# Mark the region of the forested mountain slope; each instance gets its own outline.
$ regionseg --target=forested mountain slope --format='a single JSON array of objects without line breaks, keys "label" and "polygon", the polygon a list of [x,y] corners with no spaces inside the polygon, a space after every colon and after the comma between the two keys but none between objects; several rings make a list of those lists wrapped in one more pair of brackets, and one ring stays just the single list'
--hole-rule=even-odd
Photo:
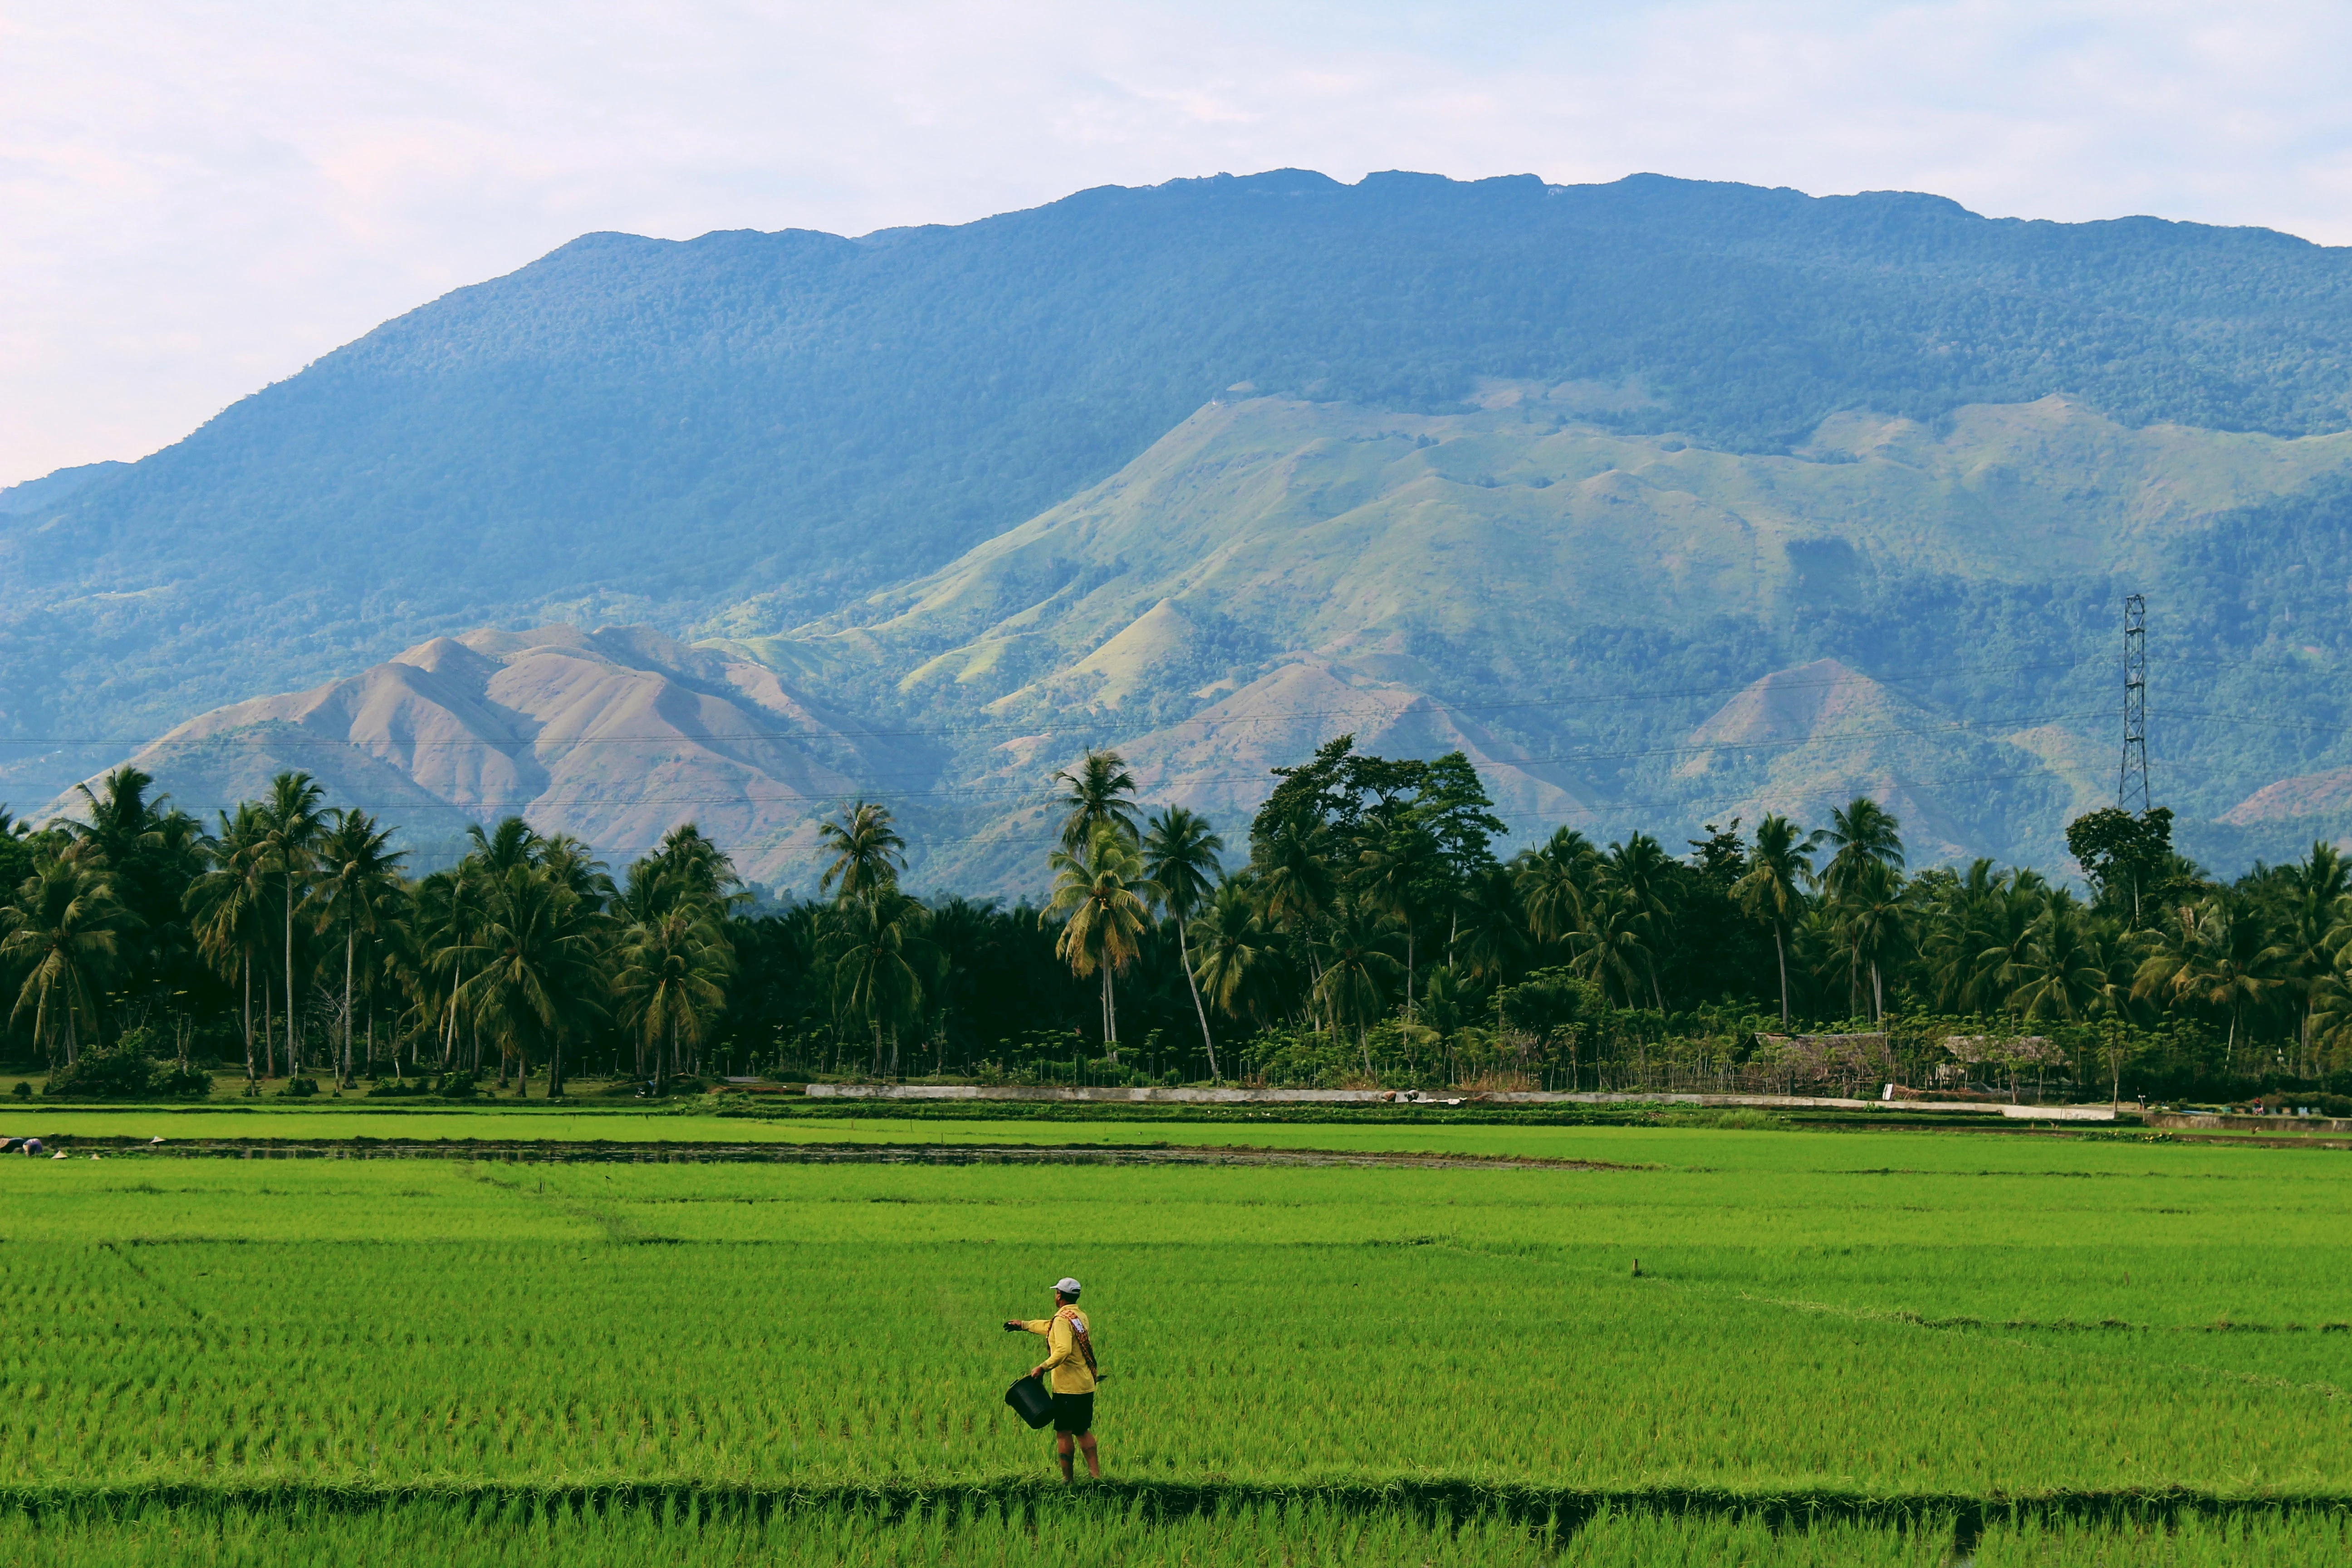
[{"label": "forested mountain slope", "polygon": [[1589,425],[1538,388],[1508,388],[1485,411],[1433,416],[1261,397],[1207,407],[1110,479],[929,574],[788,635],[724,644],[892,722],[937,727],[956,792],[928,814],[941,882],[997,887],[1033,879],[1049,771],[1085,742],[1119,745],[1151,793],[1235,822],[1270,787],[1267,771],[1352,728],[1370,750],[1468,752],[1518,834],[1570,821],[1603,840],[1636,826],[1665,833],[1772,808],[1811,821],[1864,789],[1895,805],[1927,859],[1988,854],[2058,868],[2066,818],[2114,792],[2119,596],[2147,592],[2157,627],[2154,700],[2162,791],[2184,816],[2183,844],[2230,860],[2345,832],[2325,808],[2210,820],[2317,754],[2352,762],[2346,733],[2296,721],[2284,701],[2339,714],[2320,689],[2351,649],[2352,519],[2343,500],[2352,436],[2279,437],[2118,423],[2071,398],[1959,408],[1937,422],[1841,414],[1782,454],[1738,454]]},{"label": "forested mountain slope", "polygon": [[[1276,395],[1429,416],[1544,389],[1547,409],[1598,431],[1675,439],[1730,458],[1791,451],[1843,412],[1936,424],[1965,407],[2067,395],[2127,430],[2162,423],[2295,437],[2346,428],[2352,257],[2276,234],[2135,220],[2074,226],[1982,219],[1931,195],[1832,197],[1643,176],[1594,188],[1386,174],[1352,186],[1287,172],[1095,192],[979,223],[867,235],[719,233],[684,243],[591,235],[513,274],[430,303],[228,410],[173,448],[69,487],[16,493],[0,525],[0,724],[13,794],[37,799],[206,706],[346,676],[426,637],[487,625],[642,620],[673,634],[771,635],[942,563],[1116,472],[1215,398]],[[1446,566],[1472,578],[1496,566],[1456,552]],[[2022,489],[2043,483],[2028,455],[2012,474]],[[1831,543],[1813,575],[1843,571]]]},{"label": "forested mountain slope", "polygon": [[[2284,716],[2344,658],[2352,542],[2340,503],[2352,433],[2294,437],[2118,423],[2068,398],[1960,408],[1938,422],[1841,414],[1784,454],[1735,454],[1589,424],[1539,387],[1491,387],[1486,409],[1437,416],[1262,397],[1208,405],[1109,478],[935,571],[788,633],[683,647],[646,630],[485,632],[428,643],[350,679],[203,716],[138,758],[184,805],[228,804],[281,766],[311,766],[347,798],[427,833],[507,810],[612,849],[642,847],[673,822],[697,817],[763,882],[806,889],[815,821],[854,793],[887,801],[910,830],[916,886],[995,893],[1036,889],[1057,816],[1051,773],[1092,743],[1119,748],[1151,800],[1183,803],[1237,830],[1286,765],[1343,731],[1384,755],[1466,754],[1517,838],[1570,822],[1602,842],[1637,826],[1675,839],[1708,823],[1779,809],[1812,823],[1859,791],[1887,803],[1923,863],[1988,854],[2056,868],[2066,819],[2115,790],[2117,597],[2144,589],[2155,624],[2158,774],[2189,847],[2229,860],[2342,834],[2343,774],[2273,782],[2352,762],[2344,736]],[[2232,602],[2216,580],[2254,584]]]}]

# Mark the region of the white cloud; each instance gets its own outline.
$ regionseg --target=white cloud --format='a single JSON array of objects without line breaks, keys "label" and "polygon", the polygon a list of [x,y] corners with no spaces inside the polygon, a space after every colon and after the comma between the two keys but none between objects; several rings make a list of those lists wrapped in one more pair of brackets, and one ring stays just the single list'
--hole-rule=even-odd
[{"label": "white cloud", "polygon": [[2333,243],[2352,242],[2352,105],[2334,78],[2352,49],[2352,8],[2328,4],[1970,0],[1706,0],[1579,5],[738,4],[578,0],[574,4],[131,3],[127,0],[0,0],[0,480],[163,445],[235,398],[437,292],[514,268],[583,231],[607,227],[681,237],[719,227],[865,229],[903,223],[965,220],[1097,184],[1297,164],[1351,179],[1381,167],[1599,181],[1642,170],[1834,191],[1931,189],[1989,213],[2076,219],[2137,213],[2275,226]]}]

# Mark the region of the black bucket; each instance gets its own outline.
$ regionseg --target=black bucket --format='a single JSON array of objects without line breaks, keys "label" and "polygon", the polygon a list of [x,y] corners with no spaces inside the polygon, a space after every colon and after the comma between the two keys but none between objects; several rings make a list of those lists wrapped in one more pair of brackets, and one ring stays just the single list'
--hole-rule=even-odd
[{"label": "black bucket", "polygon": [[1052,1400],[1040,1377],[1029,1376],[1016,1381],[1006,1391],[1003,1401],[1033,1429],[1041,1429],[1052,1422],[1054,1415]]}]

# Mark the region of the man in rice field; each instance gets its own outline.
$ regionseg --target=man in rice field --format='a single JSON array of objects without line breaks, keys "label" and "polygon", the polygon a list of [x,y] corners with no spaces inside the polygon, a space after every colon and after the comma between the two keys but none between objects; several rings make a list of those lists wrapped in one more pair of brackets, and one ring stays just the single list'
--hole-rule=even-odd
[{"label": "man in rice field", "polygon": [[1091,1429],[1091,1416],[1097,1375],[1088,1321],[1077,1305],[1081,1289],[1078,1279],[1065,1277],[1055,1285],[1055,1310],[1045,1320],[1006,1320],[1003,1326],[1009,1331],[1024,1331],[1046,1336],[1049,1352],[1045,1360],[1031,1370],[1031,1377],[1052,1373],[1050,1383],[1058,1460],[1066,1482],[1073,1479],[1073,1442],[1083,1453],[1091,1478],[1101,1478],[1097,1442]]}]

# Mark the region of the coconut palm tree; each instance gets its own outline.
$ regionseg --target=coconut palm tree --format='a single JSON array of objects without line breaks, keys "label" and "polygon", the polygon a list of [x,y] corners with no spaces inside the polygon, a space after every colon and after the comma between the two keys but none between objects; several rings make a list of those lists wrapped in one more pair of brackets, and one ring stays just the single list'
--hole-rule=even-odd
[{"label": "coconut palm tree", "polygon": [[548,1099],[563,1094],[564,1046],[592,1029],[604,1013],[607,918],[592,899],[581,896],[557,870],[524,863],[486,879],[485,920],[471,950],[477,961],[465,990],[500,1044],[502,1056],[515,1061],[517,1097],[528,1096],[527,1077],[534,1049],[548,1063]]},{"label": "coconut palm tree", "polygon": [[271,873],[279,879],[283,902],[286,1001],[289,1073],[299,1074],[302,1064],[295,1001],[296,973],[293,932],[299,887],[305,887],[312,868],[312,851],[326,822],[321,807],[323,789],[306,773],[288,771],[273,777],[269,797],[259,805],[260,835]]},{"label": "coconut palm tree", "polygon": [[936,952],[924,934],[929,914],[919,901],[898,890],[894,883],[881,882],[840,908],[825,943],[836,1005],[850,1016],[864,1018],[873,1030],[874,1072],[884,1071],[883,1039],[887,1029],[893,1043],[889,1068],[896,1072],[898,1030],[908,1022],[919,1017],[927,976],[937,976]]},{"label": "coconut palm tree", "polygon": [[1318,976],[1316,993],[1329,1013],[1335,1030],[1353,1023],[1368,1079],[1374,1074],[1368,1042],[1368,1023],[1384,1011],[1389,987],[1402,967],[1390,949],[1393,938],[1381,926],[1377,912],[1354,896],[1343,896],[1335,903],[1318,943]]},{"label": "coconut palm tree", "polygon": [[700,831],[698,823],[688,822],[672,828],[661,840],[651,859],[683,895],[723,909],[751,898],[730,856]]},{"label": "coconut palm tree", "polygon": [[1865,957],[1857,942],[1865,938],[1885,943],[1897,932],[1901,916],[1893,902],[1899,894],[1906,855],[1899,836],[1899,821],[1879,803],[1865,796],[1854,796],[1844,808],[1832,809],[1830,826],[1812,834],[1810,846],[1828,845],[1834,850],[1821,875],[1822,886],[1833,904],[1851,907],[1833,912],[1833,921],[1848,939],[1848,965],[1857,1009],[1861,974],[1868,968],[1874,997],[1884,996],[1878,965]]},{"label": "coconut palm tree", "polygon": [[1599,859],[1598,851],[1581,833],[1561,826],[1542,847],[1528,853],[1518,865],[1519,891],[1531,932],[1540,942],[1563,942],[1583,924]]},{"label": "coconut palm tree", "polygon": [[331,826],[317,841],[313,875],[318,926],[321,932],[339,928],[344,939],[345,955],[341,1006],[342,1047],[337,1075],[339,1088],[352,1082],[352,995],[357,943],[362,935],[373,941],[398,912],[398,901],[405,888],[397,869],[405,854],[389,850],[390,830],[380,828],[374,819],[353,808],[331,813]]},{"label": "coconut palm tree", "polygon": [[2226,1014],[2230,1025],[2225,1048],[2225,1071],[2234,1071],[2234,1048],[2248,1009],[2260,1005],[2288,981],[2287,965],[2293,955],[2285,946],[2270,942],[2256,911],[2228,891],[2217,891],[2198,904],[2179,906],[2147,935],[2147,953],[2134,977],[2132,996],[2200,1005]]},{"label": "coconut palm tree", "polygon": [[257,1081],[253,1012],[253,975],[268,938],[268,858],[258,806],[250,801],[238,805],[235,816],[221,812],[219,832],[206,850],[209,868],[192,880],[183,899],[201,953],[226,977],[235,977],[242,990],[242,1030],[248,1085]]},{"label": "coconut palm tree", "polygon": [[1832,899],[1843,897],[1861,886],[1874,866],[1899,873],[1905,867],[1905,853],[1899,835],[1899,821],[1876,801],[1857,795],[1843,808],[1832,810],[1830,826],[1812,834],[1809,845],[1829,844],[1835,850],[1822,872],[1822,886]]},{"label": "coconut palm tree", "polygon": [[468,823],[465,833],[470,847],[467,858],[476,862],[499,877],[516,866],[531,863],[535,858],[540,837],[523,817],[509,815],[486,830],[480,823]]},{"label": "coconut palm tree", "polygon": [[1865,970],[1870,981],[1873,1020],[1884,1018],[1884,967],[1902,953],[1910,940],[1912,910],[1904,900],[1901,875],[1885,863],[1872,863],[1848,881],[1843,896],[1833,905],[1834,928],[1852,958],[1855,985]]},{"label": "coconut palm tree", "polygon": [[1277,963],[1254,890],[1243,879],[1229,879],[1221,884],[1201,921],[1203,939],[1195,965],[1197,983],[1223,1016],[1238,1020],[1255,1012],[1254,999]]},{"label": "coconut palm tree", "polygon": [[1413,1016],[1417,929],[1421,913],[1426,910],[1443,884],[1446,868],[1436,837],[1419,823],[1408,820],[1391,826],[1361,850],[1352,886],[1375,908],[1401,922],[1405,934],[1404,1005],[1408,1021]]},{"label": "coconut palm tree", "polygon": [[2018,975],[2019,984],[2010,1001],[2026,1016],[2080,1021],[2096,1009],[2111,1009],[2118,995],[2111,978],[2112,959],[2096,920],[2066,893],[2053,893],[2037,921]]},{"label": "coconut palm tree", "polygon": [[1303,935],[1332,900],[1338,887],[1327,852],[1328,833],[1303,813],[1284,819],[1266,838],[1256,856],[1256,889],[1267,918],[1279,927]]},{"label": "coconut palm tree", "polygon": [[688,897],[633,919],[620,940],[613,982],[620,1022],[633,1031],[638,1042],[637,1068],[642,1075],[648,1047],[653,1053],[657,1093],[671,1075],[683,1069],[684,1053],[690,1048],[698,1061],[699,1047],[726,1003],[728,983],[735,972],[736,957],[714,900]]},{"label": "coconut palm tree", "polygon": [[2287,951],[2291,987],[2302,1003],[2297,1032],[2298,1073],[2310,1076],[2316,1012],[2338,982],[2334,960],[2339,943],[2336,936],[2352,915],[2352,867],[2332,844],[2316,840],[2301,864],[2288,869],[2284,879],[2288,896],[2281,914],[2279,938]]},{"label": "coconut palm tree", "polygon": [[1526,924],[1520,907],[1516,879],[1508,868],[1492,864],[1469,873],[1455,901],[1458,912],[1453,944],[1457,952],[1455,966],[1474,979],[1497,983],[1521,963],[1527,949]]},{"label": "coconut palm tree", "polygon": [[1783,1029],[1790,1026],[1790,1010],[1786,947],[1787,935],[1803,911],[1803,886],[1812,879],[1812,847],[1788,816],[1768,813],[1757,826],[1747,872],[1729,889],[1744,913],[1770,926],[1774,936]]},{"label": "coconut palm tree", "polygon": [[1629,1008],[1636,1006],[1635,987],[1639,981],[1651,981],[1654,992],[1654,955],[1648,942],[1650,921],[1629,894],[1609,889],[1590,903],[1582,927],[1571,935],[1576,951],[1570,968],[1591,977],[1606,990],[1613,979],[1621,1004]]},{"label": "coconut palm tree", "polygon": [[820,847],[835,857],[820,879],[820,891],[835,891],[842,901],[870,898],[896,885],[898,873],[906,865],[905,840],[894,826],[890,812],[884,805],[861,800],[844,809],[838,820],[822,823],[818,835]]},{"label": "coconut palm tree", "polygon": [[1193,973],[1187,934],[1189,919],[1211,898],[1220,868],[1218,855],[1225,847],[1206,819],[1181,806],[1171,806],[1149,820],[1142,846],[1145,876],[1157,889],[1179,935],[1180,957],[1194,1005],[1213,1082],[1221,1078],[1204,1007]]},{"label": "coconut palm tree", "polygon": [[11,1026],[30,1011],[35,1036],[53,1053],[61,1025],[67,1066],[78,1060],[81,1026],[86,1024],[96,1042],[103,1044],[101,1004],[105,982],[114,970],[121,939],[136,919],[120,902],[100,856],[68,852],[42,855],[11,905],[0,912],[0,961],[23,967],[25,974],[11,1016]]},{"label": "coconut palm tree", "polygon": [[1612,843],[1599,861],[1598,877],[1606,901],[1614,905],[1612,914],[1612,941],[1622,955],[1640,955],[1657,1011],[1664,1011],[1656,960],[1671,927],[1672,914],[1664,896],[1675,864],[1656,839],[1637,830],[1621,843]]},{"label": "coconut palm tree", "polygon": [[[438,1020],[439,1066],[445,1072],[461,1065],[461,1024],[467,1016],[465,983],[475,972],[471,965],[487,916],[487,887],[495,877],[482,859],[471,856],[456,867],[431,873],[418,883],[412,899],[411,921],[419,979],[436,987],[426,1001],[427,1011]],[[446,976],[448,989],[444,999],[437,988]],[[478,1059],[464,1065],[479,1068]]]},{"label": "coconut palm tree", "polygon": [[1133,794],[1138,784],[1118,752],[1090,749],[1075,768],[1056,772],[1054,779],[1066,787],[1061,803],[1066,813],[1061,832],[1062,852],[1076,855],[1090,843],[1098,828],[1110,827],[1132,844],[1139,838]]},{"label": "coconut palm tree", "polygon": [[1103,821],[1096,826],[1082,856],[1066,849],[1055,851],[1048,859],[1056,879],[1046,913],[1066,917],[1056,952],[1080,978],[1099,972],[1102,977],[1102,1016],[1106,1055],[1116,1062],[1118,1037],[1113,977],[1138,956],[1150,903],[1163,895],[1145,876],[1141,852],[1114,821]]}]

